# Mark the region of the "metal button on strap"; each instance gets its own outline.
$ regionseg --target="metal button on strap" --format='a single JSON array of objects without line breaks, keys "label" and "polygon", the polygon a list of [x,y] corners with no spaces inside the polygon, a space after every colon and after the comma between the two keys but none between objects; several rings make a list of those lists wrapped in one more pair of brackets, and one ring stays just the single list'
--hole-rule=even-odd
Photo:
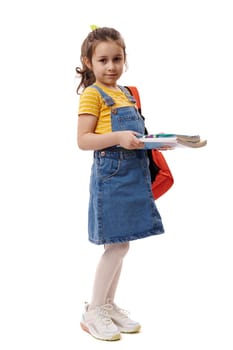
[{"label": "metal button on strap", "polygon": [[117,108],[112,108],[111,111],[114,115],[115,114],[117,113]]},{"label": "metal button on strap", "polygon": [[105,156],[105,151],[101,151],[100,156],[103,157]]}]

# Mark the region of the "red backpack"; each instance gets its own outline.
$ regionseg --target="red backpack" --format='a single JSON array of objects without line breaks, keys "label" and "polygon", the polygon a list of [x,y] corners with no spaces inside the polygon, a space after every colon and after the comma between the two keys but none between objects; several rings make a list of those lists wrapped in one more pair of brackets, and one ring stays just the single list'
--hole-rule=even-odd
[{"label": "red backpack", "polygon": [[[157,199],[169,190],[173,184],[174,180],[171,172],[164,156],[162,152],[156,149],[148,150],[147,149],[149,161],[149,167],[151,175],[151,181],[152,191],[154,199]],[[137,107],[143,119],[145,119],[141,113],[141,105],[140,96],[137,88],[133,86],[125,86],[131,94],[135,97]],[[145,134],[149,133],[145,128]]]}]

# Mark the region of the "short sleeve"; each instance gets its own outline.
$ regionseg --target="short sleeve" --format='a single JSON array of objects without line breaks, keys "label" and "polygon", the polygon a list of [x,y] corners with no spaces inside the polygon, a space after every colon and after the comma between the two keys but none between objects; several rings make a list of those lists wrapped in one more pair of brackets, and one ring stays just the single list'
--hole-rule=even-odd
[{"label": "short sleeve", "polygon": [[100,96],[97,90],[93,88],[89,87],[87,87],[82,93],[80,96],[79,105],[78,115],[85,114],[90,114],[95,116],[98,118],[100,115],[101,105],[101,101]]}]

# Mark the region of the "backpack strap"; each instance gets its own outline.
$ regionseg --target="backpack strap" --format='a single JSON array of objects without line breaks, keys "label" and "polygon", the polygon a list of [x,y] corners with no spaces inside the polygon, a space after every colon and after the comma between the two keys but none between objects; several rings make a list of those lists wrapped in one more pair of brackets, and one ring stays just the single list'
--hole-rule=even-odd
[{"label": "backpack strap", "polygon": [[125,86],[125,88],[129,91],[131,95],[133,95],[136,101],[136,104],[140,114],[141,114],[141,104],[139,92],[137,88],[138,87],[132,86]]}]

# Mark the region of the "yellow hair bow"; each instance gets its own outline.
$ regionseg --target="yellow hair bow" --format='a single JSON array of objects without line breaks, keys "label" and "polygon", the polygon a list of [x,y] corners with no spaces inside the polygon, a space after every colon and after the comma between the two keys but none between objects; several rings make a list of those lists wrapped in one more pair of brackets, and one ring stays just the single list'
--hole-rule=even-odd
[{"label": "yellow hair bow", "polygon": [[91,30],[93,31],[99,28],[99,26],[95,25],[90,25]]}]

